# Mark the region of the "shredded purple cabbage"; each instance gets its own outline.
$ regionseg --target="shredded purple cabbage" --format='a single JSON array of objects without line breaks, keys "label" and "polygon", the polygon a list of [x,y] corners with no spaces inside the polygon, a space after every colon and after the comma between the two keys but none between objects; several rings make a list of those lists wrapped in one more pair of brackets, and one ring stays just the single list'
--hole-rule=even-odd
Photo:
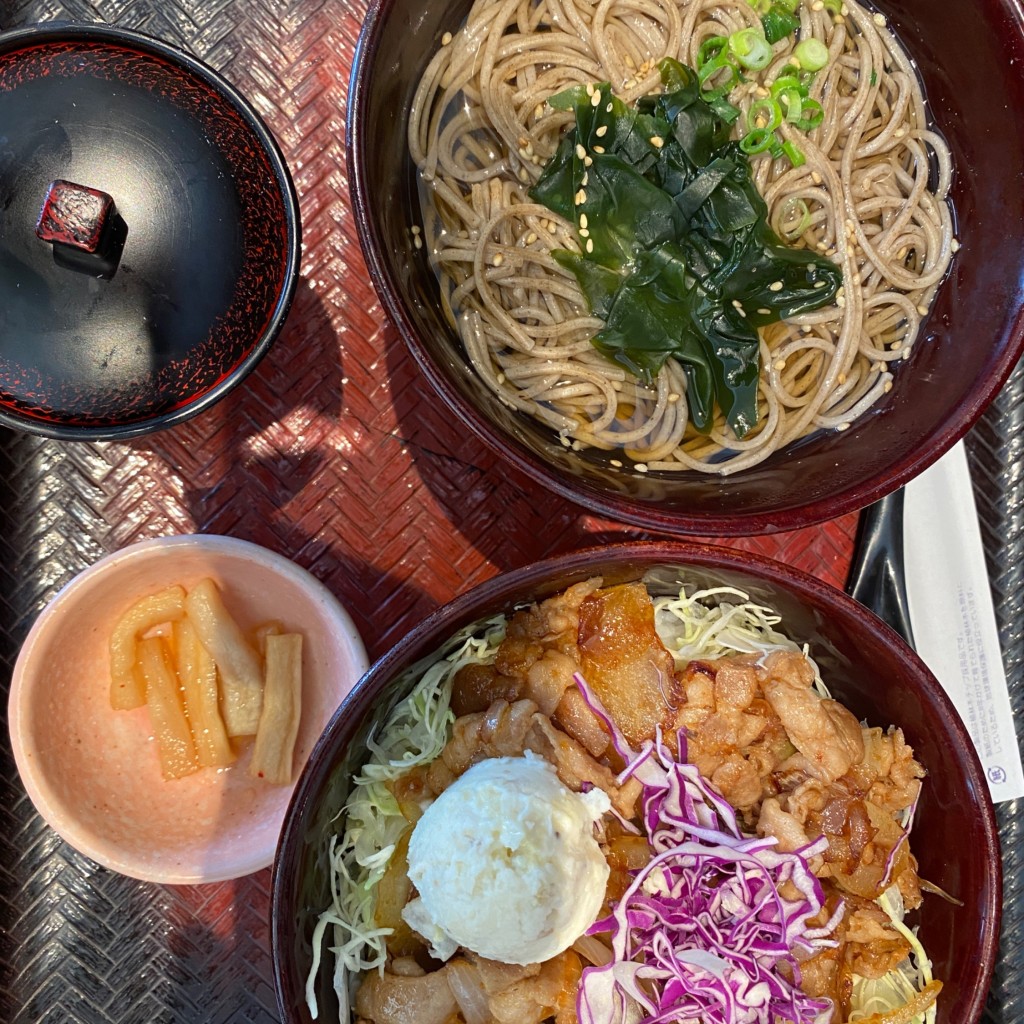
[{"label": "shredded purple cabbage", "polygon": [[[776,839],[743,836],[734,809],[703,780],[694,766],[674,760],[659,736],[635,754],[580,675],[575,679],[589,706],[603,721],[628,765],[620,778],[635,776],[643,786],[643,822],[654,856],[639,870],[611,915],[595,923],[587,934],[611,933],[613,959],[608,965],[584,969],[577,998],[579,1024],[776,1024],[781,1020],[800,1024],[829,1019],[832,1003],[805,995],[799,988],[800,972],[796,949],[808,956],[837,944],[829,937],[843,916],[841,905],[824,926],[812,928],[807,923],[822,911],[824,895],[807,859],[826,850],[825,837],[792,854],[775,850]],[[784,883],[790,898],[779,892]]]}]

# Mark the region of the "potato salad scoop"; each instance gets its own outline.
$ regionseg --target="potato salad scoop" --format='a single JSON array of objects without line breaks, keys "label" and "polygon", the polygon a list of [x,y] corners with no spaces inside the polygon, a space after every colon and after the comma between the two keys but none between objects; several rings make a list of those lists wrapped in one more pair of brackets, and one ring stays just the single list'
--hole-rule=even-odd
[{"label": "potato salad scoop", "polygon": [[459,946],[492,960],[518,965],[542,962],[567,949],[595,920],[602,906],[610,868],[594,836],[594,824],[610,806],[607,795],[598,790],[578,795],[563,785],[550,764],[528,752],[526,756],[488,759],[472,767],[431,804],[415,826],[408,848],[409,876],[420,894],[404,909],[403,918],[430,943],[432,955],[446,961]]}]

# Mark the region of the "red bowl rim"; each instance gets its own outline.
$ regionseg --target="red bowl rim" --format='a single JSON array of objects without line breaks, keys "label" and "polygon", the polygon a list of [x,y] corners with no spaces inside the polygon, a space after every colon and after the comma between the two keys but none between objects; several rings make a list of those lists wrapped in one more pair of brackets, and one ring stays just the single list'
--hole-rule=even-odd
[{"label": "red bowl rim", "polygon": [[891,627],[842,591],[803,571],[761,555],[711,544],[668,540],[627,542],[580,549],[499,574],[465,592],[435,610],[373,664],[345,698],[314,747],[300,777],[287,810],[273,866],[271,896],[271,942],[275,989],[282,1021],[293,1022],[291,972],[284,967],[288,952],[285,936],[288,914],[284,909],[289,865],[294,865],[305,840],[304,820],[333,768],[331,751],[336,748],[339,733],[344,741],[373,706],[383,685],[448,639],[457,629],[481,617],[483,608],[537,586],[552,577],[584,572],[598,564],[629,562],[650,567],[664,564],[737,571],[759,576],[821,606],[826,615],[847,619],[876,632],[882,645],[896,649],[920,681],[924,696],[941,712],[960,751],[968,788],[976,794],[987,867],[992,883],[979,913],[982,924],[980,984],[970,993],[964,1024],[978,1021],[984,1008],[999,947],[1003,880],[1001,849],[994,807],[982,767],[969,733],[954,705],[929,668]]},{"label": "red bowl rim", "polygon": [[[501,430],[464,398],[419,335],[402,302],[400,286],[383,256],[384,245],[372,215],[380,200],[368,175],[366,152],[374,146],[374,128],[367,113],[370,74],[377,61],[383,29],[395,0],[371,0],[355,51],[350,79],[346,134],[347,161],[350,191],[357,232],[371,281],[390,318],[426,378],[445,403],[489,449],[525,476],[594,513],[643,528],[678,534],[714,537],[777,533],[814,525],[861,509],[899,488],[938,460],[973,427],[1005,383],[1024,351],[1024,302],[1015,313],[1011,342],[993,366],[993,372],[973,390],[968,401],[951,412],[929,441],[894,464],[861,481],[843,486],[828,494],[768,512],[665,512],[659,506],[604,492],[585,478],[574,478],[572,483],[519,439]],[[1010,8],[1009,0],[999,2]]]}]

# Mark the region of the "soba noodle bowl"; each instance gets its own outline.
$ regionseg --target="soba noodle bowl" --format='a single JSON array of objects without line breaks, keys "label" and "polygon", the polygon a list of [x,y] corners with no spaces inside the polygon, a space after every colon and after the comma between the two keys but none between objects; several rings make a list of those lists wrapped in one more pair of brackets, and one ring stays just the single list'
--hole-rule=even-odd
[{"label": "soba noodle bowl", "polygon": [[947,196],[952,172],[948,147],[928,125],[924,99],[912,62],[879,15],[849,0],[835,14],[819,0],[804,0],[798,9],[799,31],[774,45],[769,65],[736,87],[727,99],[741,110],[738,137],[748,110],[792,61],[797,40],[818,39],[828,47],[829,61],[808,86],[825,113],[821,125],[806,133],[784,124],[779,132],[806,156],[802,167],[766,154],[750,158],[755,184],[767,203],[771,228],[790,244],[821,254],[841,267],[843,284],[833,304],[760,329],[759,425],[739,440],[719,414],[709,431],[695,431],[687,413],[687,375],[672,357],[651,380],[642,380],[598,351],[590,341],[604,324],[591,314],[575,278],[554,261],[552,250],[581,251],[576,227],[527,195],[574,118],[546,101],[567,87],[607,81],[626,104],[662,90],[657,61],[668,56],[694,68],[703,41],[760,25],[760,14],[745,0],[477,0],[459,32],[448,35],[425,71],[412,105],[408,143],[424,188],[422,237],[440,281],[444,306],[479,377],[508,404],[550,425],[567,447],[621,450],[639,472],[692,470],[727,474],[755,465],[781,447],[819,430],[844,430],[891,389],[894,366],[907,358],[956,247]]}]

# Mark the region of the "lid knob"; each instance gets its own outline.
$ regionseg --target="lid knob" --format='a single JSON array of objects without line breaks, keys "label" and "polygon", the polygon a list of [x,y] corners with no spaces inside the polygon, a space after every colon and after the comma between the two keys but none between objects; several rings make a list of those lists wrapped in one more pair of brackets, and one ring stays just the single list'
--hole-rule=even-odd
[{"label": "lid knob", "polygon": [[116,269],[127,232],[124,222],[117,212],[113,198],[103,191],[57,178],[49,185],[35,231],[39,239],[53,244],[55,260],[67,268],[105,278],[111,277]]}]

